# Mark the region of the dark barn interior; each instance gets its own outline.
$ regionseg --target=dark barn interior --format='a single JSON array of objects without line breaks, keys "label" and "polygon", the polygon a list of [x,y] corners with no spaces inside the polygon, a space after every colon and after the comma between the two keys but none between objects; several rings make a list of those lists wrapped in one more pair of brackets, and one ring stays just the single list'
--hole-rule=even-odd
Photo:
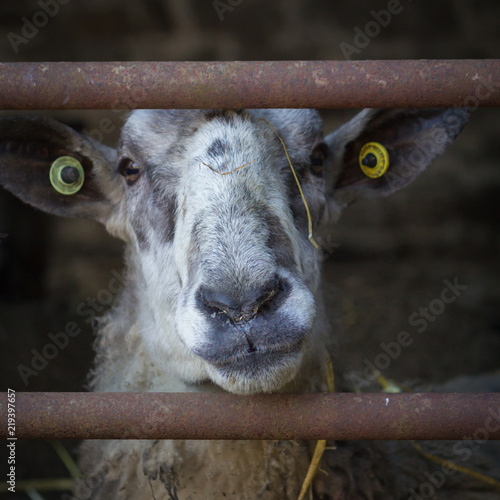
[{"label": "dark barn interior", "polygon": [[[359,203],[346,210],[340,222],[322,236],[327,250],[324,263],[324,287],[340,354],[336,368],[346,374],[346,383],[361,390],[377,390],[376,385],[354,386],[381,350],[380,344],[392,342],[402,330],[417,332],[415,341],[383,371],[383,376],[409,387],[431,390],[434,385],[459,376],[499,371],[500,367],[500,235],[499,228],[500,196],[499,142],[500,116],[498,109],[474,109],[469,123],[455,144],[407,189],[388,198]],[[259,0],[226,1],[148,0],[141,2],[122,2],[115,0],[1,2],[0,60],[5,62],[26,61],[242,60],[373,59],[435,59],[500,58],[500,4],[494,1],[418,2],[400,0],[396,14],[363,37],[359,35],[389,2],[307,2],[303,0],[280,0],[272,3]],[[122,270],[121,244],[95,222],[57,218],[35,210],[0,190],[0,378],[2,391],[82,391],[92,363],[94,338],[91,326],[77,310],[79,305],[93,299],[97,309],[110,305],[102,293],[115,273]],[[17,480],[68,477],[67,469],[47,442],[18,442]],[[46,113],[113,146],[124,118],[124,112],[75,110]],[[50,339],[49,335],[62,331],[70,320],[83,330],[50,360],[35,359]],[[454,302],[426,321],[419,311],[441,295],[445,280],[467,286]],[[356,110],[322,110],[327,133],[354,115]],[[47,23],[38,14],[47,3],[53,7]],[[43,499],[60,499],[64,492],[42,492]],[[28,499],[25,493],[0,493],[3,498]],[[491,92],[500,92],[500,82],[490,82]],[[99,124],[104,117],[110,120],[104,132]],[[65,446],[73,453],[77,443],[66,441]],[[419,328],[409,318],[420,319]],[[7,466],[2,458],[1,471]]]}]

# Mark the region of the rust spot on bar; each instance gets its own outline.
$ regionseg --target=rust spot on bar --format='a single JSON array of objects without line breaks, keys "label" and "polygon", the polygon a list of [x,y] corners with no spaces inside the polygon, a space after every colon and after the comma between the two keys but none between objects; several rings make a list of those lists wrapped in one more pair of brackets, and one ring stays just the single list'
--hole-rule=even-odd
[{"label": "rust spot on bar", "polygon": [[[229,394],[139,393],[16,393],[16,437],[26,439],[304,439],[309,440],[326,439],[349,440],[372,439],[461,439],[472,436],[479,429],[488,429],[488,439],[500,440],[500,394],[411,393],[391,394],[380,393],[360,394],[279,394],[244,397]],[[7,420],[7,396],[4,392],[0,397],[2,422]],[[0,437],[6,437],[7,427],[1,426]]]},{"label": "rust spot on bar", "polygon": [[500,106],[500,59],[480,60],[413,60],[211,62],[56,62],[34,63],[0,63],[0,109],[7,110],[45,109],[226,108],[327,108],[456,107]]}]

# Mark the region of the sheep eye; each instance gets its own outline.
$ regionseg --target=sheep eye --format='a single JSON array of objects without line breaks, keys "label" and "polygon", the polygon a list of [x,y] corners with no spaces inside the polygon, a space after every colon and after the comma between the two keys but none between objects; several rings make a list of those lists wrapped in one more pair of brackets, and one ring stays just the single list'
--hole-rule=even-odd
[{"label": "sheep eye", "polygon": [[141,165],[138,164],[127,158],[121,161],[119,165],[118,171],[127,181],[128,185],[135,183],[140,176],[143,170]]},{"label": "sheep eye", "polygon": [[326,143],[319,143],[314,149],[310,157],[310,161],[311,171],[314,175],[321,175],[323,171],[324,161],[327,155],[327,147]]}]

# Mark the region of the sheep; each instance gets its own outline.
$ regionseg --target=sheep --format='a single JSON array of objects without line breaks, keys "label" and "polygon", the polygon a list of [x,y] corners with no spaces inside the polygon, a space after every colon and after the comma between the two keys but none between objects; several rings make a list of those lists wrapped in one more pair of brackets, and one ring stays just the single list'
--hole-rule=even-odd
[{"label": "sheep", "polygon": [[[95,365],[89,381],[94,391],[210,392],[225,391],[240,394],[325,391],[329,355],[334,356],[335,333],[330,331],[320,292],[321,253],[314,235],[317,229],[337,220],[343,208],[358,199],[388,195],[411,183],[459,135],[469,115],[464,109],[363,110],[338,130],[323,137],[321,120],[316,110],[277,109],[273,110],[133,110],[123,128],[117,149],[110,148],[48,118],[9,117],[0,121],[0,184],[27,203],[58,216],[94,218],[125,242],[126,286],[110,311],[98,320]],[[81,447],[80,464],[93,486],[84,498],[102,499],[297,498],[308,468],[314,443],[255,441],[88,441]],[[318,477],[314,485],[316,498],[407,498],[421,480],[417,465],[426,461],[408,446],[340,442],[325,464],[330,476]],[[461,498],[496,498],[472,480]],[[460,482],[455,478],[447,481],[440,498],[455,498],[453,490]]]}]

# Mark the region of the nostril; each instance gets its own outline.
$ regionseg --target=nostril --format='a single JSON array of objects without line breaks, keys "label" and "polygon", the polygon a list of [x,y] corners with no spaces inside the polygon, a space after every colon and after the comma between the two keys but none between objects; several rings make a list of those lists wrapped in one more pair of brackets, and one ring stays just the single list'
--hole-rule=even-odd
[{"label": "nostril", "polygon": [[233,294],[205,287],[201,287],[199,291],[199,296],[204,307],[208,309],[211,313],[216,312],[222,313],[229,317],[234,323],[239,323],[248,321],[252,319],[260,312],[268,312],[277,301],[279,296],[283,290],[282,282],[276,277],[269,281],[262,287],[246,290],[245,293]]},{"label": "nostril", "polygon": [[228,294],[224,293],[219,290],[209,289],[202,287],[201,292],[200,290],[202,300],[208,307],[218,309],[223,311],[227,309],[228,310],[234,310],[239,308],[239,303],[235,298]]},{"label": "nostril", "polygon": [[263,288],[259,290],[254,292],[253,296],[249,294],[248,306],[255,310],[259,310],[265,305],[269,303],[277,294],[279,290],[279,282],[277,277],[266,284]]}]

